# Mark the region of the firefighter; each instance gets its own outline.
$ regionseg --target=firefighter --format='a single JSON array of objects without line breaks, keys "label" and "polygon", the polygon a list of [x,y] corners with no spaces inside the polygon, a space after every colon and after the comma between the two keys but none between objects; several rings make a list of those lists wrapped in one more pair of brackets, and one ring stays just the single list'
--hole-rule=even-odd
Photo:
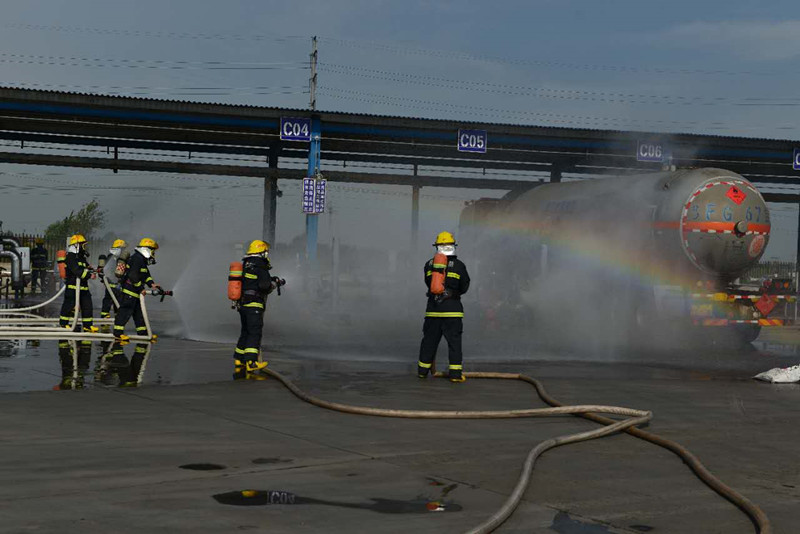
[{"label": "firefighter", "polygon": [[[423,328],[423,337],[420,347],[418,367],[418,376],[425,379],[432,368],[440,340],[444,335],[449,349],[449,378],[451,382],[465,382],[462,370],[462,340],[464,312],[461,297],[469,288],[470,280],[465,264],[456,257],[455,250],[457,245],[453,235],[448,232],[440,232],[433,245],[439,253],[446,256],[446,263],[434,263],[436,256],[426,263],[424,269],[424,279],[428,290],[427,294],[428,298]],[[444,290],[438,294],[431,293],[432,278],[435,272],[443,274]]]},{"label": "firefighter", "polygon": [[235,369],[237,373],[243,372],[248,373],[262,370],[267,366],[267,362],[259,361],[264,315],[267,296],[279,286],[283,281],[270,275],[271,265],[267,256],[270,248],[267,242],[260,240],[254,240],[250,244],[242,263],[243,270],[241,297],[237,304],[241,322],[241,332],[234,353]]},{"label": "firefighter", "polygon": [[133,317],[137,335],[147,335],[147,328],[141,308],[140,295],[145,291],[145,287],[161,289],[159,285],[155,284],[147,266],[155,264],[155,252],[159,247],[155,240],[144,237],[125,263],[125,270],[120,279],[120,290],[121,294],[120,307],[115,315],[114,336],[117,341],[128,341],[130,337],[124,334],[124,328],[129,319]]},{"label": "firefighter", "polygon": [[[69,324],[73,317],[75,307],[79,304],[82,318],[83,331],[98,332],[97,328],[93,326],[93,306],[92,299],[88,284],[88,280],[95,277],[92,267],[87,262],[88,254],[86,247],[87,240],[82,234],[75,234],[69,238],[69,244],[65,260],[66,273],[64,299],[61,310],[59,323],[61,327],[70,328]],[[78,304],[75,300],[76,282],[80,288]]]},{"label": "firefighter", "polygon": [[50,267],[48,260],[48,253],[46,249],[43,245],[44,240],[38,237],[35,241],[36,245],[31,252],[32,271],[31,276],[31,293],[35,293],[37,284],[39,286],[40,292],[44,293],[46,284],[45,278]]},{"label": "firefighter", "polygon": [[[108,288],[110,287],[114,294],[118,302],[120,302],[121,294],[119,281],[120,273],[124,268],[126,262],[129,258],[129,254],[126,251],[127,243],[121,239],[116,239],[113,243],[106,258],[106,263],[102,275],[108,282],[108,286],[105,291],[101,311],[101,318],[108,318],[113,304],[112,298]],[[121,264],[119,268],[117,264]]]}]

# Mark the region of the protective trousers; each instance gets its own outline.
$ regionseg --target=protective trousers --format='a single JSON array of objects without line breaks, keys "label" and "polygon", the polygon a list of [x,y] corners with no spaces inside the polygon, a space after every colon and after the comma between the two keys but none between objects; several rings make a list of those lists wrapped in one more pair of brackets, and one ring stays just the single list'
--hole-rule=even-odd
[{"label": "protective trousers", "polygon": [[263,326],[263,318],[264,310],[259,308],[253,308],[244,306],[239,308],[241,324],[241,332],[235,350],[234,358],[243,361],[253,361],[257,360],[260,351]]},{"label": "protective trousers", "polygon": [[[66,287],[64,294],[64,298],[61,309],[59,320],[59,326],[64,327],[69,325],[73,318],[76,305],[75,296],[75,285]],[[81,317],[81,324],[85,327],[89,327],[93,326],[93,306],[91,294],[88,289],[81,289],[79,297]]]},{"label": "protective trousers", "polygon": [[38,286],[41,292],[44,292],[45,277],[47,276],[47,270],[34,267],[31,272],[31,293],[34,293],[37,286]]},{"label": "protective trousers", "polygon": [[448,318],[426,317],[423,326],[423,338],[421,342],[418,366],[418,374],[425,377],[432,367],[440,341],[443,335],[447,342],[449,350],[449,378],[462,378],[462,344],[463,318]]},{"label": "protective trousers", "polygon": [[[102,302],[101,313],[101,318],[106,318],[110,317],[110,311],[113,305],[113,301],[110,294],[108,289],[106,288]],[[112,284],[112,290],[117,300],[121,305],[122,294],[120,290]]]},{"label": "protective trousers", "polygon": [[125,326],[132,315],[136,328],[137,335],[147,335],[147,329],[141,307],[141,303],[139,298],[134,297],[125,294],[121,295],[120,306],[115,316],[114,333],[115,337],[119,337],[124,331]]}]

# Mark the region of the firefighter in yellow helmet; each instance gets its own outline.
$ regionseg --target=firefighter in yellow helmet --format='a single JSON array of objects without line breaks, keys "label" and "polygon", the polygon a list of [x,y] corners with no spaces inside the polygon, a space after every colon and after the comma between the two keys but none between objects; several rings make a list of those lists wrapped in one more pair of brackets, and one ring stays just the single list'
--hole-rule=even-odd
[{"label": "firefighter in yellow helmet", "polygon": [[[438,346],[443,335],[447,342],[449,350],[449,377],[452,382],[464,382],[463,369],[462,341],[464,309],[460,298],[469,288],[470,280],[465,264],[456,257],[456,240],[450,232],[440,232],[433,245],[438,253],[434,257],[426,262],[424,269],[424,279],[428,290],[427,294],[428,298],[423,328],[423,337],[420,347],[418,366],[418,376],[425,379],[432,368]],[[431,288],[435,272],[442,282],[442,287]]]},{"label": "firefighter in yellow helmet", "polygon": [[105,265],[102,272],[102,275],[108,283],[102,303],[101,314],[101,318],[108,318],[113,304],[112,298],[108,288],[110,287],[119,303],[121,301],[120,278],[125,269],[125,264],[131,255],[126,251],[127,243],[122,239],[116,239],[109,250],[109,254],[105,258]]},{"label": "firefighter in yellow helmet", "polygon": [[[80,305],[81,323],[84,330],[96,333],[97,329],[93,325],[93,306],[92,299],[87,280],[94,277],[91,266],[87,263],[88,253],[86,249],[87,240],[82,234],[75,234],[70,237],[65,263],[66,271],[66,287],[59,320],[59,326],[69,328],[74,315],[76,305]],[[78,301],[76,302],[75,293],[77,287],[80,287]]]},{"label": "firefighter in yellow helmet", "polygon": [[147,328],[142,311],[139,296],[145,291],[145,287],[161,289],[154,281],[147,266],[155,264],[155,253],[159,247],[155,240],[144,237],[125,263],[124,272],[120,279],[120,288],[121,294],[120,307],[115,316],[114,335],[117,340],[126,340],[130,338],[124,334],[125,326],[129,319],[133,317],[137,335],[147,335]]},{"label": "firefighter in yellow helmet", "polygon": [[260,240],[254,240],[250,244],[242,261],[242,286],[241,297],[237,304],[241,322],[241,332],[234,352],[235,368],[237,373],[247,373],[259,371],[267,366],[267,362],[259,361],[265,308],[267,296],[285,282],[281,278],[271,276],[270,272],[271,266],[268,256],[270,246],[267,242]]}]

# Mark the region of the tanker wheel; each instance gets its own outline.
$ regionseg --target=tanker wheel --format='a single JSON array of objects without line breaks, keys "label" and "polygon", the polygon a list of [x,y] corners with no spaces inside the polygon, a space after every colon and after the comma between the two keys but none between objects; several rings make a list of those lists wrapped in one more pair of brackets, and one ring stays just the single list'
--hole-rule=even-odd
[{"label": "tanker wheel", "polygon": [[746,345],[751,343],[757,339],[760,334],[762,326],[758,325],[735,325],[733,328],[734,333],[742,345]]}]

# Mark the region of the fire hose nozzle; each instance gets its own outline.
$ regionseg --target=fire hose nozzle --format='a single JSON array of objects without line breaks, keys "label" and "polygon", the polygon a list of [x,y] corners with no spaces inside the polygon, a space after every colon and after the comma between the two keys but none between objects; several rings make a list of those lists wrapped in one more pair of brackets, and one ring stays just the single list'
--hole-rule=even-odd
[{"label": "fire hose nozzle", "polygon": [[163,302],[165,297],[168,296],[174,296],[174,292],[170,290],[165,290],[161,288],[155,288],[151,289],[151,295],[156,296],[160,296],[160,302]]},{"label": "fire hose nozzle", "polygon": [[272,276],[272,281],[275,285],[275,287],[277,291],[278,296],[282,295],[281,294],[281,287],[285,285],[286,284],[286,280],[276,276],[274,276],[273,278]]}]

